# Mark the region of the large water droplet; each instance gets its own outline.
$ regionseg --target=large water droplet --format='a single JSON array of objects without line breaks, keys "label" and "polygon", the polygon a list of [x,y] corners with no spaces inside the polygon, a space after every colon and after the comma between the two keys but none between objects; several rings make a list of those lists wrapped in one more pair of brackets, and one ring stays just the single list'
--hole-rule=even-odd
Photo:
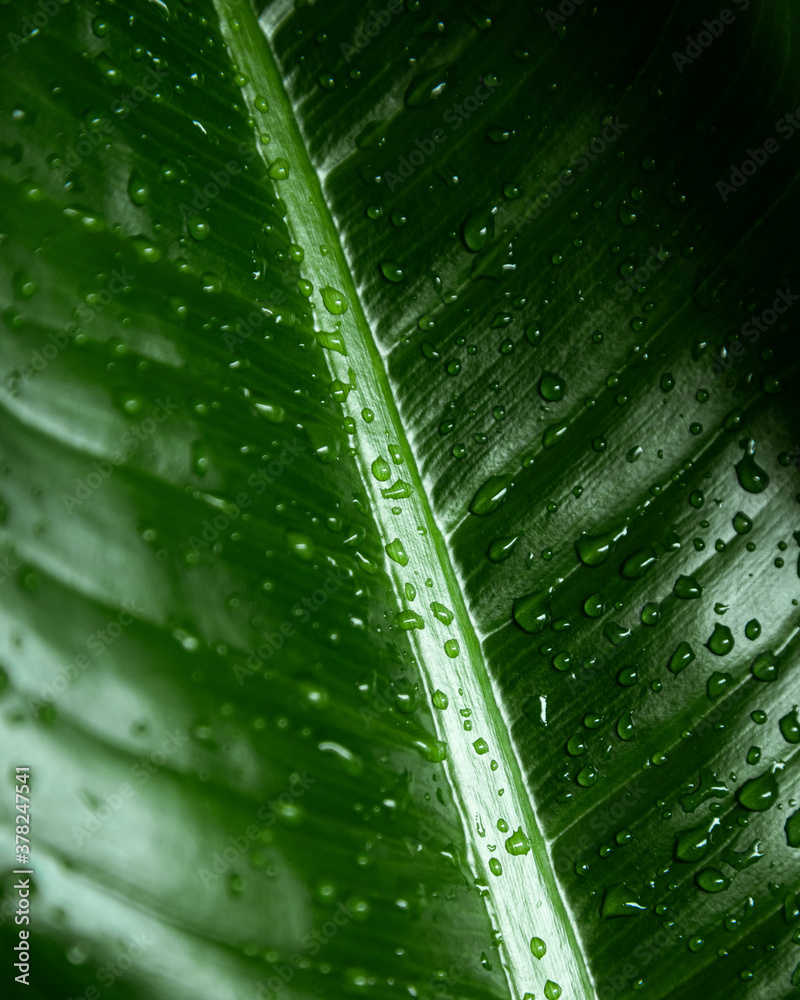
[{"label": "large water droplet", "polygon": [[696,599],[702,597],[703,589],[694,576],[686,575],[681,575],[676,581],[673,588],[673,594],[677,597],[683,599]]},{"label": "large water droplet", "polygon": [[548,401],[559,401],[564,397],[566,390],[566,383],[562,377],[556,374],[548,371],[543,371],[539,381],[539,391],[542,397]]},{"label": "large water droplet", "polygon": [[613,550],[618,540],[626,535],[627,527],[612,529],[599,535],[590,535],[584,531],[575,543],[577,554],[584,565],[592,567],[598,566],[605,562]]},{"label": "large water droplet", "polygon": [[778,678],[780,667],[780,659],[770,650],[757,655],[751,663],[751,671],[755,677],[759,680],[767,682],[774,681]]},{"label": "large water droplet", "polygon": [[514,600],[512,608],[513,618],[520,628],[532,635],[541,632],[550,617],[549,599],[550,595],[547,590],[540,590]]},{"label": "large water droplet", "polygon": [[518,536],[510,536],[494,539],[490,544],[488,550],[488,555],[490,560],[497,563],[501,562],[510,556],[518,540]]},{"label": "large water droplet", "polygon": [[652,546],[648,546],[635,552],[625,560],[621,570],[622,576],[627,579],[638,579],[644,576],[655,564],[658,558],[656,550]]},{"label": "large water droplet", "polygon": [[718,869],[714,867],[709,867],[699,872],[696,876],[696,882],[700,888],[709,893],[716,893],[727,890],[731,883],[731,879],[727,877]]},{"label": "large water droplet", "polygon": [[494,237],[494,216],[490,210],[472,212],[465,218],[462,224],[462,238],[467,249],[473,253],[477,253],[486,248]]},{"label": "large water droplet", "polygon": [[716,623],[713,631],[706,644],[708,649],[716,655],[721,656],[727,655],[734,649],[735,641],[731,629],[727,626]]},{"label": "large water droplet", "polygon": [[647,909],[641,904],[639,895],[625,883],[610,886],[606,889],[601,909],[601,916],[606,919],[637,916]]},{"label": "large water droplet", "polygon": [[800,810],[797,810],[790,816],[786,820],[784,829],[787,843],[789,847],[796,848],[800,848]]},{"label": "large water droplet", "polygon": [[476,492],[469,506],[470,512],[475,515],[486,516],[498,508],[504,500],[511,482],[508,477],[495,475],[488,478]]},{"label": "large water droplet", "polygon": [[769,484],[769,477],[765,470],[756,463],[755,456],[756,445],[754,439],[749,439],[745,445],[745,455],[735,466],[740,485],[748,492],[756,494],[763,492]]},{"label": "large water droplet", "polygon": [[797,706],[790,712],[783,716],[779,721],[779,729],[784,739],[787,743],[794,744],[800,743],[800,723]]},{"label": "large water droplet", "polygon": [[742,806],[752,811],[764,811],[770,808],[777,799],[779,791],[776,776],[772,771],[768,771],[763,774],[744,783],[737,791],[737,797]]}]

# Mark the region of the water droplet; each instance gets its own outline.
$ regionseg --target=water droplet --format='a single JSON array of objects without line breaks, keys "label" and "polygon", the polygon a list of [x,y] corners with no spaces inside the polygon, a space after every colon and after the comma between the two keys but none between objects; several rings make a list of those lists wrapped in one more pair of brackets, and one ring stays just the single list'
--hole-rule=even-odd
[{"label": "water droplet", "polygon": [[488,555],[490,560],[496,563],[502,562],[510,556],[518,540],[518,536],[510,536],[494,539],[490,544],[488,550]]},{"label": "water droplet", "polygon": [[386,499],[404,499],[410,497],[413,493],[413,488],[411,484],[401,479],[397,479],[391,486],[381,490],[382,496]]},{"label": "water droplet", "polygon": [[601,916],[605,919],[628,917],[633,917],[645,912],[645,907],[641,904],[639,895],[626,884],[622,883],[610,886],[606,889],[601,909]]},{"label": "water droplet", "polygon": [[598,566],[605,562],[613,550],[618,540],[626,535],[627,527],[615,528],[598,535],[590,535],[584,531],[575,543],[577,554],[584,565],[592,567]]},{"label": "water droplet", "polygon": [[744,535],[748,534],[752,528],[753,522],[749,517],[740,511],[734,517],[732,521],[733,526],[737,534]]},{"label": "water droplet", "polygon": [[447,747],[445,742],[432,737],[422,740],[417,740],[414,744],[419,753],[427,760],[432,763],[439,763],[444,761],[447,756]]},{"label": "water droplet", "polygon": [[721,656],[727,655],[734,649],[735,641],[731,629],[727,626],[716,623],[712,634],[709,638],[706,644],[708,649],[716,655]]},{"label": "water droplet", "polygon": [[787,819],[784,827],[786,840],[789,847],[794,848],[800,848],[800,810],[797,810],[790,816]]},{"label": "water droplet", "polygon": [[288,178],[290,173],[290,163],[283,157],[278,157],[269,165],[268,174],[271,179],[278,180],[283,180]]},{"label": "water droplet", "polygon": [[470,512],[475,515],[486,516],[498,508],[504,500],[512,481],[507,476],[491,476],[483,483],[474,496],[469,506]]},{"label": "water droplet", "polygon": [[442,691],[437,689],[434,693],[432,699],[434,707],[442,711],[448,708],[449,702],[448,696]]},{"label": "water droplet", "polygon": [[621,715],[618,721],[616,727],[617,734],[622,741],[629,741],[633,739],[635,735],[635,727],[632,715],[630,711]]},{"label": "water droplet", "polygon": [[558,375],[547,371],[543,371],[539,381],[539,392],[544,399],[550,401],[556,401],[560,400],[564,397],[566,390],[566,382]]},{"label": "water droplet", "polygon": [[530,842],[520,826],[505,842],[505,848],[508,854],[515,856],[527,855],[531,848]]},{"label": "water droplet", "polygon": [[519,627],[530,634],[536,634],[542,631],[545,625],[550,620],[549,595],[548,590],[540,590],[514,600],[512,607],[513,618]]},{"label": "water droplet", "polygon": [[779,721],[780,732],[787,743],[794,744],[800,743],[800,722],[798,715],[797,706],[791,712],[782,717]]},{"label": "water droplet", "polygon": [[452,612],[442,604],[434,601],[430,605],[432,611],[435,617],[441,622],[446,625],[450,625],[453,620],[454,616]]},{"label": "water droplet", "polygon": [[188,227],[191,237],[199,242],[205,240],[210,233],[210,226],[208,222],[203,219],[200,215],[191,215],[188,221]]},{"label": "water droplet", "polygon": [[643,607],[641,613],[641,621],[648,626],[654,626],[659,622],[661,613],[658,605],[654,602],[648,602]]},{"label": "water droplet", "polygon": [[713,820],[712,823],[679,832],[676,838],[675,855],[678,860],[689,863],[693,863],[705,856],[711,845],[710,833],[718,825],[718,820]]},{"label": "water droplet", "polygon": [[334,315],[342,315],[348,310],[348,304],[343,293],[339,291],[331,286],[326,286],[321,289],[323,303],[328,312]]},{"label": "water droplet", "polygon": [[404,280],[405,275],[403,269],[395,262],[389,260],[385,260],[380,263],[380,269],[385,279],[392,283],[398,283]]},{"label": "water droplet", "polygon": [[696,876],[696,882],[700,888],[709,893],[716,893],[727,890],[731,884],[731,879],[727,877],[718,869],[714,867],[710,867],[700,871]]},{"label": "water droplet", "polygon": [[446,654],[450,658],[454,658],[458,657],[460,651],[459,644],[455,639],[452,638],[445,641],[443,648]]},{"label": "water droplet", "polygon": [[733,676],[726,672],[714,671],[707,680],[707,694],[710,699],[714,700],[726,694],[732,687],[734,680]]},{"label": "water droplet", "polygon": [[741,805],[752,811],[765,811],[773,805],[778,796],[778,785],[776,777],[772,771],[768,771],[763,774],[744,783],[737,791],[737,797]]},{"label": "water droplet", "polygon": [[597,781],[597,771],[590,763],[580,770],[576,779],[579,785],[583,787],[590,787]]},{"label": "water droplet", "polygon": [[412,79],[405,93],[404,98],[406,105],[411,108],[421,107],[440,97],[446,88],[447,67],[439,65],[418,75]]},{"label": "water droplet", "polygon": [[[334,351],[347,357],[347,351],[343,336],[339,330],[330,332],[326,331],[315,331],[315,337],[320,346],[328,350]],[[364,415],[364,411],[362,411],[362,416]]]},{"label": "water droplet", "polygon": [[735,466],[740,485],[748,492],[756,494],[763,492],[769,484],[769,475],[755,461],[755,455],[756,445],[754,439],[749,439],[745,445],[745,455]]},{"label": "water droplet", "polygon": [[757,655],[752,662],[751,667],[751,671],[755,677],[759,680],[767,682],[773,681],[778,678],[780,666],[780,659],[770,650]]},{"label": "water droplet", "polygon": [[128,182],[128,194],[131,200],[135,205],[140,206],[145,204],[149,196],[149,187],[141,175],[135,170],[131,175]]},{"label": "water droplet", "polygon": [[396,538],[385,546],[385,550],[388,556],[395,562],[404,567],[408,564],[408,557],[399,538]]},{"label": "water droplet", "polygon": [[490,211],[485,210],[472,212],[464,219],[461,230],[464,243],[467,249],[474,253],[478,253],[487,247],[493,238],[494,234],[494,214]]},{"label": "water droplet", "polygon": [[658,557],[656,551],[651,545],[635,552],[625,560],[621,570],[621,575],[627,579],[638,579],[644,576],[655,564]]},{"label": "water droplet", "polygon": [[415,629],[421,630],[425,628],[424,621],[420,615],[412,610],[405,610],[397,613],[396,620],[397,626],[404,630],[408,631]]},{"label": "water droplet", "polygon": [[497,858],[491,858],[489,862],[489,867],[491,871],[494,875],[499,877],[502,873],[502,866],[500,862]]},{"label": "water droplet", "polygon": [[539,937],[535,936],[531,938],[530,945],[530,950],[534,957],[540,960],[545,956],[547,950],[545,942]]},{"label": "water droplet", "polygon": [[695,654],[690,644],[686,641],[682,641],[671,656],[668,667],[672,673],[677,674],[695,660]]},{"label": "water droplet", "polygon": [[601,593],[595,593],[586,599],[583,608],[586,615],[591,618],[597,618],[603,615],[605,608],[603,599]]},{"label": "water droplet", "polygon": [[290,552],[303,561],[309,561],[314,558],[315,550],[312,540],[306,535],[295,532],[287,532],[287,540]]},{"label": "water droplet", "polygon": [[673,594],[677,597],[683,599],[696,599],[702,597],[703,589],[694,576],[685,575],[681,575],[676,581],[673,588]]},{"label": "water droplet", "polygon": [[548,979],[545,984],[544,991],[545,1000],[559,1000],[562,994],[562,989],[558,983]]}]

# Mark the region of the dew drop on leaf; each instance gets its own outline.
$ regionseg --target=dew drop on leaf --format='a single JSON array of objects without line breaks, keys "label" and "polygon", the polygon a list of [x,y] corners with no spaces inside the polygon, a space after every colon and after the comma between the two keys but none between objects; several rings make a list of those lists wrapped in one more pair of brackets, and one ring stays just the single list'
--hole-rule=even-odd
[{"label": "dew drop on leaf", "polygon": [[564,380],[558,375],[548,371],[544,371],[541,376],[539,382],[539,391],[542,397],[548,401],[556,401],[560,400],[564,397],[566,390],[566,385]]},{"label": "dew drop on leaf", "polygon": [[735,642],[731,629],[727,626],[716,623],[713,631],[706,644],[708,649],[717,656],[724,656],[729,654],[734,648]]},{"label": "dew drop on leaf", "polygon": [[755,458],[755,441],[751,439],[745,443],[745,453],[743,457],[735,466],[739,482],[743,489],[750,493],[758,494],[766,489],[770,480],[766,471],[757,464]]},{"label": "dew drop on leaf", "polygon": [[673,588],[673,594],[680,599],[696,599],[702,597],[703,589],[694,576],[686,575],[681,575],[676,581]]},{"label": "dew drop on leaf", "polygon": [[496,563],[502,562],[510,556],[518,540],[518,536],[509,536],[495,539],[491,542],[488,548],[488,556],[490,560]]},{"label": "dew drop on leaf", "polygon": [[776,800],[778,795],[778,784],[775,775],[772,771],[768,771],[763,774],[744,783],[737,791],[737,797],[741,805],[752,811],[764,811],[770,808]]},{"label": "dew drop on leaf", "polygon": [[498,508],[503,502],[511,484],[508,477],[500,476],[491,476],[481,486],[475,494],[469,506],[470,513],[480,516],[486,516]]},{"label": "dew drop on leaf", "polygon": [[700,871],[696,876],[696,882],[700,888],[709,893],[716,893],[727,890],[731,883],[731,879],[727,877],[718,869],[714,867],[709,867]]},{"label": "dew drop on leaf", "polygon": [[800,722],[797,707],[779,719],[779,729],[784,739],[787,743],[794,744],[800,743]]},{"label": "dew drop on leaf", "polygon": [[535,936],[531,938],[530,945],[530,949],[533,956],[539,960],[541,960],[545,955],[547,950],[545,942],[539,937]]}]

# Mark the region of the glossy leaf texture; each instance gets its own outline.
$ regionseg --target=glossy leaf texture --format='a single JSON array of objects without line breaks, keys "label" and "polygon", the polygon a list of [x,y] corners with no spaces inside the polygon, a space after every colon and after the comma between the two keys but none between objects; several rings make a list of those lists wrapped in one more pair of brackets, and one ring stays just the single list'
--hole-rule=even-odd
[{"label": "glossy leaf texture", "polygon": [[245,3],[156,1],[52,4],[0,7],[4,49],[0,154],[2,194],[2,559],[3,953],[15,944],[14,765],[31,766],[32,996],[196,997],[341,996],[780,998],[800,995],[797,628],[798,622],[797,199],[797,74],[790,51],[797,18],[788,2],[633,4],[279,3],[254,13]]}]

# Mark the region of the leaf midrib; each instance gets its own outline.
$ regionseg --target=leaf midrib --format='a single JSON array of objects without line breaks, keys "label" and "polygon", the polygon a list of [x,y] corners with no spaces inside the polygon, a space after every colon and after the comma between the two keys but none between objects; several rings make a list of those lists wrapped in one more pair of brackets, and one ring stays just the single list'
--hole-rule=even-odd
[{"label": "leaf midrib", "polygon": [[[530,796],[512,744],[508,722],[482,656],[479,639],[462,597],[462,588],[429,502],[387,378],[385,364],[362,308],[350,266],[270,48],[247,4],[229,12],[225,0],[215,0],[223,35],[236,68],[247,80],[242,89],[249,109],[260,92],[279,104],[263,115],[255,110],[256,129],[268,128],[272,138],[262,158],[283,156],[290,162],[290,176],[277,185],[290,210],[286,220],[293,240],[305,249],[303,271],[314,276],[316,288],[311,298],[320,328],[330,330],[335,318],[326,314],[319,288],[329,285],[342,291],[350,305],[340,326],[349,355],[325,351],[330,376],[350,384],[352,368],[357,384],[341,408],[357,422],[359,447],[353,450],[383,544],[401,536],[408,558],[407,569],[385,560],[399,609],[405,606],[403,584],[414,578],[419,598],[410,606],[419,613],[434,599],[443,602],[456,614],[452,628],[446,630],[427,612],[425,629],[408,632],[430,699],[439,687],[450,696],[450,708],[435,714],[436,736],[447,744],[448,759],[445,771],[461,814],[471,870],[492,891],[483,895],[494,927],[503,938],[502,960],[511,996],[519,999],[527,991],[540,995],[548,979],[558,983],[571,997],[594,996],[584,959],[533,813]],[[372,459],[386,452],[386,444],[399,444],[405,462],[395,466],[387,486],[396,476],[410,481],[414,490],[399,519],[390,512],[370,469]],[[500,815],[508,822],[509,834],[496,834],[503,875],[497,878],[488,871],[489,850],[474,833],[477,824],[494,829]],[[513,857],[500,849],[500,843],[520,826],[532,841],[532,855]],[[528,945],[534,933],[548,941],[547,957],[534,963]],[[448,658],[443,649],[444,639],[457,636],[461,649],[457,659]],[[465,733],[457,710],[462,706],[471,709],[473,730]],[[491,754],[477,755],[471,744],[480,736],[488,742]],[[535,927],[525,917],[543,894]],[[375,412],[369,424],[359,414],[366,404]],[[497,771],[489,769],[490,756],[500,759]],[[505,784],[501,814],[496,796]],[[324,240],[329,253],[318,250]]]}]

